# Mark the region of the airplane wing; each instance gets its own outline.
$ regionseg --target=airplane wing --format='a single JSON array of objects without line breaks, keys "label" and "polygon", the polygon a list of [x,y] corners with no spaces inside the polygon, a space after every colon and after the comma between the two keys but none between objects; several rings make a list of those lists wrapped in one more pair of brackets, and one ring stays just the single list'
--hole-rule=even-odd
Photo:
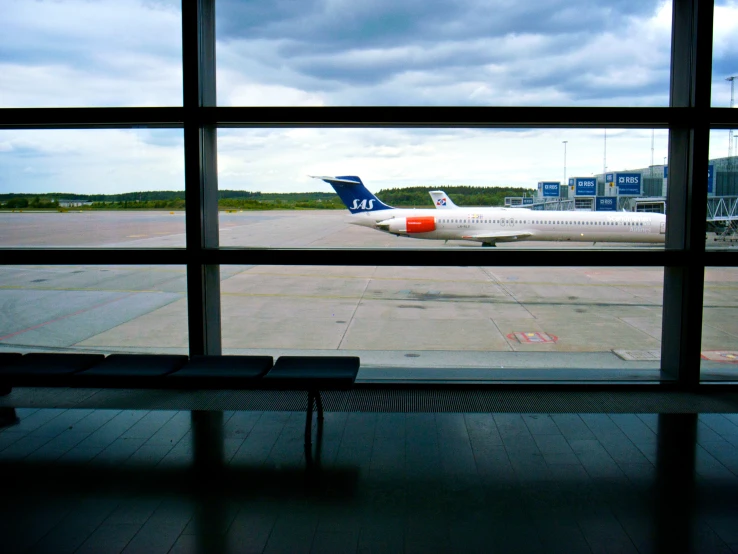
[{"label": "airplane wing", "polygon": [[464,235],[461,238],[465,240],[474,240],[485,241],[492,240],[501,242],[521,240],[532,235],[532,233],[528,231],[495,231],[493,232],[482,232]]}]

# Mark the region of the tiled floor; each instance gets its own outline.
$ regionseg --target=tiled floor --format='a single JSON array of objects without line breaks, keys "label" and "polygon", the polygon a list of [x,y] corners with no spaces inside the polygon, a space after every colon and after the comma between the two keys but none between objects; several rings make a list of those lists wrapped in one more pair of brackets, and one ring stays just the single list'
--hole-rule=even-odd
[{"label": "tiled floor", "polygon": [[572,414],[327,413],[322,439],[308,464],[303,451],[304,414],[295,412],[199,412],[18,409],[19,423],[0,432],[0,469],[4,481],[0,533],[1,552],[100,553],[351,552],[537,552],[738,552],[738,415]]}]

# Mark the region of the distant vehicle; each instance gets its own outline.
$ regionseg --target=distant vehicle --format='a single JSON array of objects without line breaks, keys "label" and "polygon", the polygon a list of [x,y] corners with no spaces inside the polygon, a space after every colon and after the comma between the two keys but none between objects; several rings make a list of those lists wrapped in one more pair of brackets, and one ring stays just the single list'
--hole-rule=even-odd
[{"label": "distant vehicle", "polygon": [[432,209],[407,209],[388,206],[371,193],[357,176],[312,176],[330,184],[351,213],[351,223],[396,235],[422,239],[479,241],[484,246],[495,246],[497,242],[508,242],[528,240],[546,241],[665,243],[665,215],[657,213],[629,212],[536,211],[513,208],[487,207]]}]

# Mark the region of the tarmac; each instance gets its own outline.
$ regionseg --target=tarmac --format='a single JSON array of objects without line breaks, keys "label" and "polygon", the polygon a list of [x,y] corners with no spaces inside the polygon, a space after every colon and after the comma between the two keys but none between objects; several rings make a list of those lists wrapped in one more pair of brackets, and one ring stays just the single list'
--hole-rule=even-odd
[{"label": "tarmac", "polygon": [[[662,268],[598,267],[501,268],[463,267],[221,266],[222,344],[225,354],[354,354],[362,357],[361,379],[547,380],[658,379],[662,312],[663,276]],[[33,266],[0,266],[0,351],[166,352],[187,353],[186,268],[167,266]],[[185,247],[183,212],[71,212],[63,213],[0,213],[0,246]],[[348,224],[345,212],[330,211],[221,212],[220,246],[301,247],[439,247],[444,243],[397,237]],[[703,334],[703,379],[730,380],[738,378],[738,268],[708,268],[706,277]],[[591,248],[591,244],[522,242],[502,244],[498,248]],[[597,244],[598,248],[659,248],[652,245]],[[449,242],[448,247],[475,246],[471,244]]]}]

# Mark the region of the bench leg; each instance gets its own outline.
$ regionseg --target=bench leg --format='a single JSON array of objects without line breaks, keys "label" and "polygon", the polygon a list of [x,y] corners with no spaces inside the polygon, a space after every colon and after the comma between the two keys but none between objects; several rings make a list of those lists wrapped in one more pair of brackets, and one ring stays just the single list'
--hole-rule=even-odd
[{"label": "bench leg", "polygon": [[323,415],[323,406],[320,391],[315,391],[314,395],[316,402],[317,411],[319,424],[322,424],[324,418]]},{"label": "bench leg", "polygon": [[19,423],[20,421],[16,414],[16,411],[14,407],[0,407],[0,428],[5,427],[11,426]]},{"label": "bench leg", "polygon": [[323,410],[323,406],[320,391],[308,391],[308,403],[306,416],[305,439],[305,446],[309,448],[312,444],[312,421],[313,407],[315,406],[317,413],[318,431],[320,435],[322,433],[323,419],[324,421]]},{"label": "bench leg", "polygon": [[315,400],[313,391],[308,391],[308,404],[306,412],[305,440],[305,447],[310,448],[312,444],[312,421],[313,405]]}]

